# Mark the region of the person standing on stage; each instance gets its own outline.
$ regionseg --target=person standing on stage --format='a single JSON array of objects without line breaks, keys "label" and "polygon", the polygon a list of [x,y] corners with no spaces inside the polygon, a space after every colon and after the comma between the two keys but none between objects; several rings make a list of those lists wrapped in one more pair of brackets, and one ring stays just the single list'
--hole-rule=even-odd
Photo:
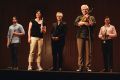
[{"label": "person standing on stage", "polygon": [[95,26],[95,24],[96,22],[94,17],[89,15],[89,9],[88,5],[85,4],[81,6],[81,9],[82,15],[78,16],[75,21],[75,25],[77,28],[77,35],[76,33],[77,41],[78,55],[78,69],[75,71],[83,71],[81,70],[85,69],[90,72],[91,71],[93,70],[90,69],[91,63],[91,54],[92,48],[93,34],[93,30]]},{"label": "person standing on stage", "polygon": [[101,27],[99,33],[98,37],[101,39],[101,43],[103,55],[104,61],[104,68],[105,70],[104,69],[105,72],[110,71],[112,71],[113,59],[113,38],[117,37],[117,33],[115,27],[114,26],[110,24],[110,18],[109,17],[105,17],[104,22],[105,23],[104,26]]},{"label": "person standing on stage", "polygon": [[65,43],[65,38],[67,29],[66,24],[66,22],[62,21],[63,15],[63,13],[62,12],[58,12],[57,11],[56,16],[57,21],[54,23],[53,23],[52,27],[53,25],[51,32],[51,39],[52,49],[53,63],[53,69],[51,69],[56,71],[57,70],[61,71],[62,70],[63,58],[63,51]]},{"label": "person standing on stage", "polygon": [[37,10],[35,16],[36,14],[36,18],[32,20],[29,22],[28,35],[28,43],[30,43],[30,52],[28,60],[29,64],[28,65],[28,70],[32,70],[33,69],[32,66],[33,60],[35,56],[34,57],[36,50],[36,46],[38,48],[37,51],[38,49],[37,54],[37,59],[36,60],[38,69],[36,69],[40,71],[44,69],[41,67],[41,55],[43,44],[43,34],[46,33],[46,27],[44,23],[42,15],[40,10]]},{"label": "person standing on stage", "polygon": [[12,23],[13,23],[9,28],[7,36],[7,47],[10,48],[12,63],[12,69],[13,69],[17,70],[18,68],[18,49],[20,42],[20,37],[26,34],[25,33],[25,32],[22,25],[18,23],[16,16],[13,16],[12,19]]}]

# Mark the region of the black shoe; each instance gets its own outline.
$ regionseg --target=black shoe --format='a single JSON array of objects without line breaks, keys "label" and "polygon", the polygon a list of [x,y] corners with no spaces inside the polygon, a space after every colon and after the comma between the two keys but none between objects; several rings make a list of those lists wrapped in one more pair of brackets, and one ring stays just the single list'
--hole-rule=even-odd
[{"label": "black shoe", "polygon": [[112,68],[111,70],[110,68],[110,72],[113,72]]},{"label": "black shoe", "polygon": [[18,70],[18,67],[14,67],[13,70]]},{"label": "black shoe", "polygon": [[103,69],[99,72],[104,72],[105,69]]},{"label": "black shoe", "polygon": [[62,71],[62,68],[57,69],[60,71]]},{"label": "black shoe", "polygon": [[102,72],[109,72],[109,70],[107,69],[103,69]]},{"label": "black shoe", "polygon": [[49,70],[51,71],[57,71],[57,69],[56,68],[52,68],[52,69]]}]

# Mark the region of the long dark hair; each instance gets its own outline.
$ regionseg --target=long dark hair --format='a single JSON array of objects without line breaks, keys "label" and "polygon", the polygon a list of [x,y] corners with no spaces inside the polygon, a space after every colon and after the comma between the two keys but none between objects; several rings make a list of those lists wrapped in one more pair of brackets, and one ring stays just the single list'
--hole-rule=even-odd
[{"label": "long dark hair", "polygon": [[41,10],[37,9],[35,12],[35,16],[37,12],[40,12],[41,14],[41,20],[43,16]]}]

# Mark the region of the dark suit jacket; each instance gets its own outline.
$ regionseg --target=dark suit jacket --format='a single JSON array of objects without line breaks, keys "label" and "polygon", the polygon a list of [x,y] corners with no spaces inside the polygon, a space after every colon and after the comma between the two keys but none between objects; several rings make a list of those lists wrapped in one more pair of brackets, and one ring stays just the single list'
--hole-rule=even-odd
[{"label": "dark suit jacket", "polygon": [[61,22],[58,26],[58,23],[56,21],[54,24],[53,22],[51,33],[51,37],[58,37],[60,38],[56,41],[52,40],[52,44],[53,42],[61,45],[64,45],[65,41],[66,31],[67,31],[66,22]]}]

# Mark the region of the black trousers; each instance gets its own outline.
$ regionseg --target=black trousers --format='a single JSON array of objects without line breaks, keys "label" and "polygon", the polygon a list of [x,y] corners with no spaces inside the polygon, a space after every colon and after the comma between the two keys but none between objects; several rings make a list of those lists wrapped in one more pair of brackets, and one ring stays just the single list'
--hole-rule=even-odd
[{"label": "black trousers", "polygon": [[52,41],[52,49],[53,63],[53,69],[58,70],[56,69],[62,68],[63,60],[63,53],[64,43],[62,46],[60,43]]},{"label": "black trousers", "polygon": [[9,48],[10,47],[11,58],[12,68],[18,67],[18,49],[19,43],[14,43],[10,44]]},{"label": "black trousers", "polygon": [[113,42],[110,38],[110,40],[103,40],[102,43],[102,49],[104,61],[104,66],[105,70],[107,70],[112,69],[113,61]]}]

